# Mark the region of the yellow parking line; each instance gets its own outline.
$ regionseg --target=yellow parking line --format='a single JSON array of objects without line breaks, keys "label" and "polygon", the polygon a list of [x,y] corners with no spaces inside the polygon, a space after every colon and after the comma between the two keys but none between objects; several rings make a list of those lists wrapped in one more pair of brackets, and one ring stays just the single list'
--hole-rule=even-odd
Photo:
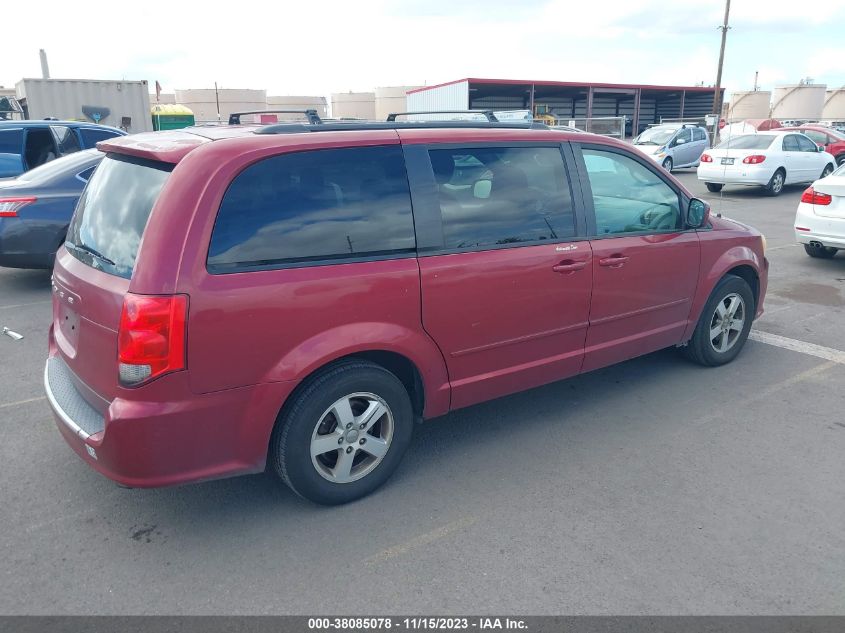
[{"label": "yellow parking line", "polygon": [[415,537],[406,542],[392,546],[364,560],[364,563],[370,565],[386,561],[406,553],[411,550],[423,546],[440,539],[450,534],[468,527],[475,523],[476,518],[470,516],[458,520],[440,527],[428,532]]},{"label": "yellow parking line", "polygon": [[6,403],[0,404],[0,409],[12,407],[39,401],[45,400],[46,398],[45,396],[36,397],[24,400]]},{"label": "yellow parking line", "polygon": [[0,306],[0,310],[5,309],[10,309],[24,307],[37,305],[50,304],[52,301],[40,301],[36,302],[10,305]]}]

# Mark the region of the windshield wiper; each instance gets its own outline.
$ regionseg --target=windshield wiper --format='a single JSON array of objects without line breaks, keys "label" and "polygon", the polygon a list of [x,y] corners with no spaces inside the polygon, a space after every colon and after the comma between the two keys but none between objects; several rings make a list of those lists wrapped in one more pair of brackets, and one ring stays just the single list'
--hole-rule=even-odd
[{"label": "windshield wiper", "polygon": [[116,263],[95,249],[91,247],[84,244],[76,244],[68,242],[71,246],[75,248],[86,252],[111,265],[115,267]]}]

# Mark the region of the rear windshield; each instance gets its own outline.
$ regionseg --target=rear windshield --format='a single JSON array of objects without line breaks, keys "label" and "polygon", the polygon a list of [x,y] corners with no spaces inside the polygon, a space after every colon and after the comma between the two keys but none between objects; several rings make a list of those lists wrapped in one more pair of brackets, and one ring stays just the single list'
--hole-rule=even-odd
[{"label": "rear windshield", "polygon": [[105,157],[89,181],[79,201],[68,231],[66,247],[76,258],[89,265],[105,272],[126,278],[131,278],[140,242],[152,208],[173,166],[168,164],[129,158],[112,154]]},{"label": "rear windshield", "polygon": [[771,135],[763,135],[753,134],[751,135],[744,135],[731,138],[719,144],[715,149],[748,149],[759,150],[769,148],[775,137]]}]

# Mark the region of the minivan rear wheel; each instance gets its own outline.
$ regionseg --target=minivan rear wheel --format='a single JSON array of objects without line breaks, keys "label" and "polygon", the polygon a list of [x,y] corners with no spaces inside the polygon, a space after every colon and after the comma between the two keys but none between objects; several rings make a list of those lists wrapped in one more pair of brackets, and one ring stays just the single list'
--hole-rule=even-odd
[{"label": "minivan rear wheel", "polygon": [[693,335],[684,351],[687,357],[703,366],[716,366],[725,364],[733,360],[739,354],[747,339],[756,310],[755,301],[751,288],[745,280],[737,276],[728,274],[715,287],[702,312]]},{"label": "minivan rear wheel", "polygon": [[281,414],[271,438],[270,459],[276,474],[297,494],[316,503],[331,505],[346,503],[367,495],[383,484],[397,467],[410,443],[413,426],[413,413],[410,399],[404,385],[396,376],[379,365],[362,360],[350,360],[338,364],[311,378],[301,386]]}]

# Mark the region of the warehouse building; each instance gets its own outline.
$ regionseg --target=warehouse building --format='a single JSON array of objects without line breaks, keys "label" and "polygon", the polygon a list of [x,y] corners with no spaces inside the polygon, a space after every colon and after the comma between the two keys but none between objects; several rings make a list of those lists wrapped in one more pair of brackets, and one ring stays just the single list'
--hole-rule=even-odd
[{"label": "warehouse building", "polygon": [[410,90],[407,96],[408,110],[415,111],[485,109],[498,110],[529,110],[535,113],[548,113],[564,121],[570,120],[625,116],[630,123],[626,132],[640,131],[650,124],[658,123],[663,119],[699,119],[711,113],[714,91],[713,87],[697,86],[667,86],[632,84],[587,83],[551,81],[465,78],[437,85]]}]

